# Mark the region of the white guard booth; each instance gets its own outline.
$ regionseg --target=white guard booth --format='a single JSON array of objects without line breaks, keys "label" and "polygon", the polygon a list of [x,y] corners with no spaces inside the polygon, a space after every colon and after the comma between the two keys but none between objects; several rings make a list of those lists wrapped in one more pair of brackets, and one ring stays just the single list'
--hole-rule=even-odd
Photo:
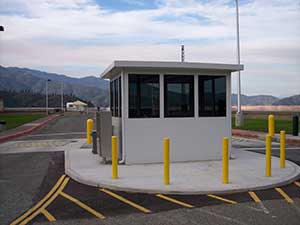
[{"label": "white guard booth", "polygon": [[243,65],[201,63],[179,62],[133,61],[115,61],[101,74],[101,78],[110,79],[110,106],[112,114],[113,135],[118,136],[119,156],[120,162],[125,164],[148,163],[157,163],[163,161],[163,138],[170,137],[170,158],[171,162],[210,160],[220,160],[222,156],[222,140],[224,136],[231,138],[231,73],[236,71],[243,70]]}]

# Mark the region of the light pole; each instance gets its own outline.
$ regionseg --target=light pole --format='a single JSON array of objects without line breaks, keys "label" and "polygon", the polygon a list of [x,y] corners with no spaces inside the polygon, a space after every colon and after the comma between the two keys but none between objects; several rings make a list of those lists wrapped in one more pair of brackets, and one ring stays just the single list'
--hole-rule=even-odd
[{"label": "light pole", "polygon": [[64,105],[64,101],[63,94],[64,84],[62,80],[61,85],[61,110],[63,113]]},{"label": "light pole", "polygon": [[[242,126],[244,122],[243,117],[243,115],[241,109],[241,76],[240,78],[241,73],[242,72],[238,71],[237,84],[237,107],[236,118],[235,122],[236,126]],[[236,0],[236,26],[237,44],[237,64],[240,65],[240,46],[239,27],[239,0]]]},{"label": "light pole", "polygon": [[52,81],[49,79],[47,79],[46,84],[46,113],[48,116],[48,82]]}]

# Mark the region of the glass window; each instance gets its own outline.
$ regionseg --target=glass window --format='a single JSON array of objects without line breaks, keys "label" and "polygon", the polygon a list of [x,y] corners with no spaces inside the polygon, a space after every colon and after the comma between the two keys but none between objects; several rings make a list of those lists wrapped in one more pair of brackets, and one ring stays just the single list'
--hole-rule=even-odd
[{"label": "glass window", "polygon": [[121,77],[117,80],[119,80],[119,88],[118,86],[119,92],[119,100],[120,98],[119,103],[119,114],[121,118],[122,114],[122,94],[121,81]]},{"label": "glass window", "polygon": [[121,77],[110,82],[110,106],[113,118],[114,117],[121,117]]},{"label": "glass window", "polygon": [[166,117],[194,117],[194,75],[165,75],[164,78],[164,110],[165,108],[164,115]]},{"label": "glass window", "polygon": [[199,76],[199,116],[226,116],[226,77],[224,76]]},{"label": "glass window", "polygon": [[115,109],[114,107],[115,111],[114,113],[115,117],[118,117],[119,115],[119,84],[118,86],[119,80],[117,79],[115,80],[114,81],[114,88],[115,94],[114,92]]},{"label": "glass window", "polygon": [[129,74],[129,118],[158,118],[159,116],[159,79],[159,75],[149,75],[133,74]]},{"label": "glass window", "polygon": [[114,111],[115,113],[114,108],[114,87],[113,82],[110,82],[110,109],[112,113],[112,116],[114,116]]}]

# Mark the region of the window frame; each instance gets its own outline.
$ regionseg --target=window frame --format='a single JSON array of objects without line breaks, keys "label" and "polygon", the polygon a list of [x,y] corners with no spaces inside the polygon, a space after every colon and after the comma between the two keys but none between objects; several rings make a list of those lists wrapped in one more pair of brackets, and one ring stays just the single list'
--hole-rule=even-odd
[{"label": "window frame", "polygon": [[[227,94],[227,85],[228,87],[227,80],[227,76],[225,75],[198,75],[198,117],[227,117],[227,111],[228,111],[227,107],[228,103]],[[224,89],[225,95],[225,111],[224,111],[220,113],[216,111],[216,89],[215,80],[220,78],[224,78],[225,80],[225,91]],[[205,111],[204,109],[205,105],[204,100],[205,96],[204,89],[204,81],[207,80],[211,80],[212,82],[212,111]]]},{"label": "window frame", "polygon": [[121,82],[122,82],[121,76],[118,76],[118,77],[110,81],[110,108],[112,115],[112,117],[122,117],[121,110],[122,100],[121,96],[122,88]]},{"label": "window frame", "polygon": [[[156,73],[145,73],[141,72],[143,73],[129,73],[127,74],[128,78],[128,105],[128,118],[131,119],[153,119],[160,118],[160,96],[161,92],[160,87],[160,74]],[[156,82],[151,82],[157,84],[158,95],[156,96],[157,98],[157,106],[158,110],[154,116],[143,116],[142,111],[142,100],[141,102],[142,94],[141,87],[143,78],[148,77],[146,78],[152,77],[150,76],[155,77]],[[130,86],[131,76],[135,76],[136,82],[133,84],[135,84],[136,92],[137,95],[135,100],[136,104],[136,115],[132,115],[131,112],[131,97]]]},{"label": "window frame", "polygon": [[[164,98],[164,118],[194,118],[195,116],[195,75],[191,74],[164,74],[163,77],[163,84],[164,92],[163,90],[164,95],[163,100]],[[173,83],[175,84],[182,80],[184,81],[180,84],[189,84],[189,102],[191,109],[189,112],[184,113],[180,115],[170,115],[168,112],[168,84],[172,84]],[[170,78],[174,78],[173,82]],[[188,79],[185,82],[184,79]]]}]

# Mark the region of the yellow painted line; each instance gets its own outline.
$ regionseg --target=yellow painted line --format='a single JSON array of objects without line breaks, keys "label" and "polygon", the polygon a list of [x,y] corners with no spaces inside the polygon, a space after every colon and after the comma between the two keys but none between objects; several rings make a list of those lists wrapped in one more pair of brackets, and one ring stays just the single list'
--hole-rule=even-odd
[{"label": "yellow painted line", "polygon": [[61,192],[60,195],[69,200],[73,202],[89,212],[94,215],[98,218],[103,219],[105,219],[105,216],[91,208],[83,203],[77,199],[63,192]]},{"label": "yellow painted line", "polygon": [[22,221],[24,219],[37,209],[52,195],[61,184],[66,176],[67,175],[62,175],[55,185],[53,187],[43,199],[42,199],[34,206],[27,211],[21,216],[15,220],[11,223],[9,224],[11,225],[15,225]]},{"label": "yellow painted line", "polygon": [[55,217],[48,211],[45,209],[40,212],[48,219],[49,223],[50,222],[56,221]]},{"label": "yellow painted line", "polygon": [[295,181],[294,184],[299,187],[300,187],[300,182]]},{"label": "yellow painted line", "polygon": [[121,201],[145,213],[151,213],[151,211],[150,210],[143,207],[129,200],[128,200],[121,196],[106,189],[103,188],[99,189],[99,190]]},{"label": "yellow painted line", "polygon": [[38,215],[45,209],[54,201],[64,188],[67,184],[70,178],[68,176],[63,182],[59,188],[57,190],[43,205],[37,210],[28,217],[22,222],[21,221],[20,225],[24,225],[31,221],[33,219]]},{"label": "yellow painted line", "polygon": [[275,188],[275,190],[283,196],[288,203],[293,203],[293,200],[280,188]]},{"label": "yellow painted line", "polygon": [[193,208],[194,206],[187,203],[185,203],[181,201],[175,199],[161,194],[157,194],[156,196],[158,197],[174,203],[188,208]]},{"label": "yellow painted line", "polygon": [[251,191],[248,192],[252,199],[257,203],[261,202],[261,201],[258,196],[257,196],[255,192]]},{"label": "yellow painted line", "polygon": [[210,194],[208,195],[206,196],[208,196],[212,198],[213,198],[223,201],[227,203],[233,204],[237,204],[237,202],[232,200],[226,199],[219,196],[214,195]]}]

